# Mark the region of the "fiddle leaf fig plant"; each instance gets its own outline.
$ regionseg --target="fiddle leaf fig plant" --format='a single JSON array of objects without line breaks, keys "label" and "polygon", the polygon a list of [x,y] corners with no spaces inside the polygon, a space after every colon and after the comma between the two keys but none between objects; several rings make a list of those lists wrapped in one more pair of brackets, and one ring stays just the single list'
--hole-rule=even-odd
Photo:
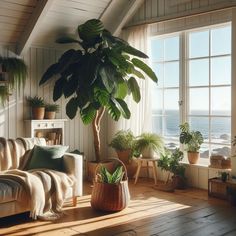
[{"label": "fiddle leaf fig plant", "polygon": [[78,110],[84,124],[88,124],[92,123],[94,138],[94,142],[96,161],[100,162],[100,140],[99,133],[101,120],[105,111],[117,122],[122,115],[125,119],[130,119],[131,113],[125,100],[128,95],[132,95],[133,100],[138,103],[141,98],[140,90],[138,80],[143,80],[147,76],[157,83],[157,77],[150,67],[140,59],[149,58],[146,54],[132,47],[125,41],[112,35],[109,31],[105,29],[102,22],[96,19],[92,19],[78,26],[77,30],[79,38],[75,39],[67,36],[57,39],[57,43],[65,44],[70,43],[77,44],[77,48],[68,50],[59,58],[58,62],[50,66],[43,75],[39,85],[41,85],[53,78],[56,78],[53,94],[54,102],[63,96],[70,99],[66,105],[66,114],[71,120],[75,117]]}]

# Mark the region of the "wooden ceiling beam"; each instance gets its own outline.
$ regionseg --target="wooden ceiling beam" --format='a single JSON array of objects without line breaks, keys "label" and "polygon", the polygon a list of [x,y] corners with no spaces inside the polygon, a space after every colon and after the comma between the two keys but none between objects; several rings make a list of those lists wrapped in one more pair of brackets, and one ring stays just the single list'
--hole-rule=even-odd
[{"label": "wooden ceiling beam", "polygon": [[27,50],[31,44],[32,40],[33,40],[37,33],[39,33],[39,29],[42,23],[44,18],[49,10],[54,0],[42,0],[38,1],[34,10],[21,36],[16,45],[16,53],[19,55],[24,55],[24,54]]},{"label": "wooden ceiling beam", "polygon": [[112,0],[111,2],[100,17],[100,19],[104,24],[107,29],[114,35],[118,36],[125,25],[132,17],[133,16],[144,1],[145,0]]}]

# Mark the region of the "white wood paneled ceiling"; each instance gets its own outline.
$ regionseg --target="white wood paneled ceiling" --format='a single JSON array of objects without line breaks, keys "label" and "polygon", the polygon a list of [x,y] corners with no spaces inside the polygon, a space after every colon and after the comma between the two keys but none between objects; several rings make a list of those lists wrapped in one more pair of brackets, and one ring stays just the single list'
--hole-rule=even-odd
[{"label": "white wood paneled ceiling", "polygon": [[64,34],[75,34],[77,26],[89,19],[96,18],[102,20],[108,29],[117,34],[123,25],[129,20],[144,1],[145,0],[0,0],[0,27],[1,31],[0,36],[0,44],[16,44],[16,50],[19,54],[23,54],[30,45],[37,45],[51,47],[55,47],[55,39]]}]

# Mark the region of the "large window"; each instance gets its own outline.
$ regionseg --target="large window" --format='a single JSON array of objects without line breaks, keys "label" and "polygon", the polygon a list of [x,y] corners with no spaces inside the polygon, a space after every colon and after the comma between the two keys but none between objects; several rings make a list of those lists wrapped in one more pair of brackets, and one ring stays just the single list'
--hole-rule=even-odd
[{"label": "large window", "polygon": [[231,137],[231,25],[223,25],[186,32],[159,37],[155,37],[151,38],[151,54],[152,66],[158,77],[159,81],[158,85],[152,89],[152,113],[153,131],[164,136],[167,144],[171,147],[178,146],[179,124],[188,121],[192,129],[198,130],[202,132],[205,141],[201,149],[201,157],[205,159],[209,157],[212,153],[226,155],[230,155]]}]

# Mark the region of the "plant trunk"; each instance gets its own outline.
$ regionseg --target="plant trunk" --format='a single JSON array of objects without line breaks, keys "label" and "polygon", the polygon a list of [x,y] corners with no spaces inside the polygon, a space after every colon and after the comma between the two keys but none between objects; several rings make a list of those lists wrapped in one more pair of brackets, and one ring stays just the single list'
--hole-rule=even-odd
[{"label": "plant trunk", "polygon": [[100,134],[100,130],[101,118],[103,117],[105,110],[104,106],[103,108],[102,108],[96,112],[96,115],[92,123],[93,132],[94,140],[94,144],[95,154],[96,162],[100,162],[101,160],[101,149]]}]

